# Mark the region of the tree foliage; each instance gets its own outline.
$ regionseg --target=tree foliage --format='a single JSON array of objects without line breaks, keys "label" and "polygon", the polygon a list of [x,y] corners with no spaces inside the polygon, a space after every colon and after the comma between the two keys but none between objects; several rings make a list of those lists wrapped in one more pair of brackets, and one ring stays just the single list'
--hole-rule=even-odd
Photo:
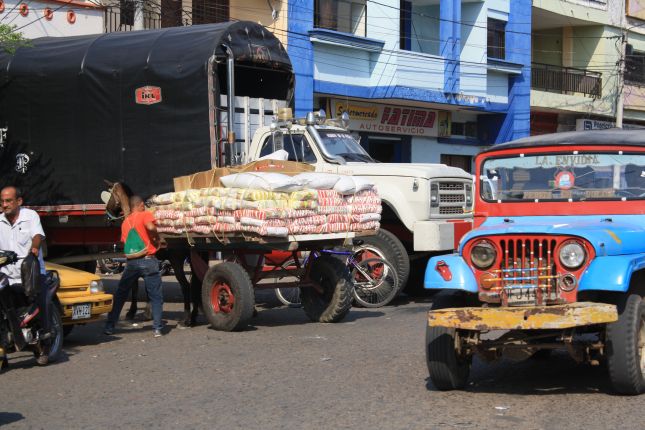
[{"label": "tree foliage", "polygon": [[29,41],[23,37],[22,33],[17,31],[15,25],[0,24],[0,45],[3,50],[11,54],[12,54],[20,47],[29,45]]}]

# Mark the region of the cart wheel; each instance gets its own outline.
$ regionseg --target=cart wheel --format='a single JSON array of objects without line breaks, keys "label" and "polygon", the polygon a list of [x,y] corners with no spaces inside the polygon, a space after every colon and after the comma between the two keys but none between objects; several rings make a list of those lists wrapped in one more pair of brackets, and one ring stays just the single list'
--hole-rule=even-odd
[{"label": "cart wheel", "polygon": [[312,321],[321,322],[340,322],[350,309],[353,296],[353,284],[347,266],[341,261],[331,256],[322,255],[311,262],[310,280],[317,287],[301,288],[301,300],[304,311]]},{"label": "cart wheel", "polygon": [[254,295],[253,288],[250,278],[241,266],[236,263],[224,262],[208,269],[203,281],[202,290],[202,297],[204,312],[212,327],[217,330],[226,331],[236,331],[244,329],[253,315],[254,307]]}]

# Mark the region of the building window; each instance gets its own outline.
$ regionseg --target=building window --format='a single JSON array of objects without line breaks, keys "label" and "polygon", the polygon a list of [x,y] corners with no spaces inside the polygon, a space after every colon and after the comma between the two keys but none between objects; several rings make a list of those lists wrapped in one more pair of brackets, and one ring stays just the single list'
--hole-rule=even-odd
[{"label": "building window", "polygon": [[627,50],[627,54],[625,58],[625,72],[624,77],[626,84],[645,85],[645,52],[634,51],[631,47],[631,45],[628,45]]},{"label": "building window", "polygon": [[462,136],[472,138],[477,138],[477,134],[478,130],[476,122],[468,122],[464,123],[458,122],[452,122],[451,129],[451,136]]},{"label": "building window", "polygon": [[170,27],[182,26],[182,0],[161,0],[161,28]]},{"label": "building window", "polygon": [[314,27],[327,29],[352,34],[363,37],[366,37],[366,0],[315,0]]},{"label": "building window", "polygon": [[440,55],[440,4],[438,1],[433,3],[426,0],[401,0],[400,5],[400,49],[410,51],[424,53],[434,55]]},{"label": "building window", "polygon": [[133,0],[120,0],[120,26],[134,26],[134,11],[135,9]]},{"label": "building window", "polygon": [[192,24],[199,24],[216,23],[229,21],[229,0],[192,0]]},{"label": "building window", "polygon": [[506,22],[488,17],[487,30],[488,28],[487,43],[488,48],[487,52],[488,58],[505,59],[505,30]]}]

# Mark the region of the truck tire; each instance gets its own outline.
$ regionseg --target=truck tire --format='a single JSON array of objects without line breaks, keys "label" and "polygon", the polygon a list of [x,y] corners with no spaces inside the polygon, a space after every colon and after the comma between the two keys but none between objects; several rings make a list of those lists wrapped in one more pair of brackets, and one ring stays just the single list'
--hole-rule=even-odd
[{"label": "truck tire", "polygon": [[[472,360],[472,356],[462,358],[456,349],[459,339],[459,331],[453,328],[426,326],[426,336],[425,343],[426,363],[431,381],[438,390],[446,391],[465,388],[468,378]],[[453,307],[462,307],[466,304],[461,295],[441,293],[434,299],[432,310]]]},{"label": "truck tire", "polygon": [[380,251],[383,258],[393,265],[397,273],[398,279],[399,291],[401,291],[406,287],[410,272],[410,260],[406,249],[399,239],[392,233],[383,229],[379,229],[375,235],[362,238],[364,244],[372,246]]},{"label": "truck tire", "polygon": [[310,280],[322,289],[322,293],[315,287],[301,288],[301,303],[306,314],[312,321],[328,323],[341,321],[350,310],[353,297],[353,284],[347,266],[340,260],[331,256],[324,255],[317,258],[311,263]]},{"label": "truck tire", "polygon": [[239,264],[230,262],[223,262],[208,269],[202,284],[202,300],[204,312],[213,329],[224,331],[237,331],[245,329],[254,313],[254,295],[253,286],[247,273]]},{"label": "truck tire", "polygon": [[645,392],[645,304],[641,296],[636,294],[631,294],[618,306],[619,314],[618,321],[607,325],[606,334],[608,361],[608,367],[610,380],[617,393],[628,395],[636,395]]}]

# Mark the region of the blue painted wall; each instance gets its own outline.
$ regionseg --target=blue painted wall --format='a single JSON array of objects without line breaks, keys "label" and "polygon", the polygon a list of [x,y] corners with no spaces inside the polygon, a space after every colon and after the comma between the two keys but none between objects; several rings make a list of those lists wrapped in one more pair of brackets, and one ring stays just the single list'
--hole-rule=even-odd
[{"label": "blue painted wall", "polygon": [[313,52],[312,45],[308,37],[309,30],[313,29],[314,23],[314,0],[289,0],[288,5],[288,52],[291,59],[295,74],[295,115],[298,117],[304,117],[306,113],[313,110]]},{"label": "blue painted wall", "polygon": [[513,63],[522,64],[523,66],[521,75],[509,77],[509,101],[506,114],[500,127],[499,132],[493,143],[500,143],[528,136],[530,132],[530,94],[531,72],[531,0],[513,0],[510,2],[509,19],[506,28],[506,60]]}]

